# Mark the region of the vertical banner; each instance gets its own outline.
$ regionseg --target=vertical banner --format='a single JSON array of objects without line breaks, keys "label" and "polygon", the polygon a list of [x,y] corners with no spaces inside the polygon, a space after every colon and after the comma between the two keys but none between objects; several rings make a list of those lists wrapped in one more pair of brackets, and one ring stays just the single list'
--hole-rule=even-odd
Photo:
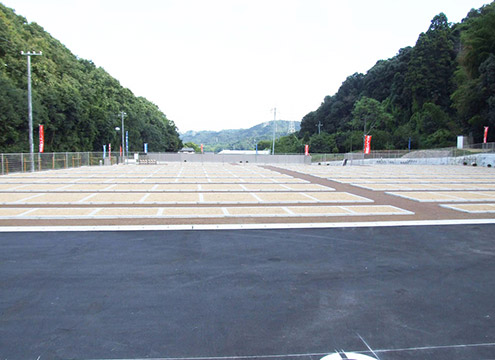
[{"label": "vertical banner", "polygon": [[110,161],[111,161],[111,143],[108,144],[108,149]]},{"label": "vertical banner", "polygon": [[203,144],[201,144],[201,154],[203,154]]},{"label": "vertical banner", "polygon": [[123,154],[123,149],[122,144],[119,149],[120,151],[120,155],[122,158]]},{"label": "vertical banner", "polygon": [[147,155],[148,151],[148,143],[144,143],[144,153],[146,153]]},{"label": "vertical banner", "polygon": [[128,131],[126,131],[125,142],[125,152],[127,156],[129,151],[128,146]]},{"label": "vertical banner", "polygon": [[305,156],[309,156],[309,145],[306,144],[305,147]]},{"label": "vertical banner", "polygon": [[39,125],[39,152],[42,153],[44,152],[44,125]]},{"label": "vertical banner", "polygon": [[103,145],[103,159],[107,158],[106,157],[106,145]]},{"label": "vertical banner", "polygon": [[369,135],[366,135],[365,138],[365,146],[364,153],[366,154],[370,154],[370,150],[371,138],[373,136]]},{"label": "vertical banner", "polygon": [[484,134],[483,143],[487,143],[487,136],[489,127],[487,126],[485,126],[484,129]]}]

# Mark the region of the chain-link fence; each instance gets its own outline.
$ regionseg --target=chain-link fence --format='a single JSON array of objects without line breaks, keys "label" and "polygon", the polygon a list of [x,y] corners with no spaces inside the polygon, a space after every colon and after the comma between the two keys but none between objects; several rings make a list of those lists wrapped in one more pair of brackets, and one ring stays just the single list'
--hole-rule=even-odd
[{"label": "chain-link fence", "polygon": [[[462,149],[453,147],[449,148],[422,150],[388,150],[372,151],[366,155],[361,152],[330,154],[311,154],[311,163],[335,163],[344,162],[357,165],[366,163],[373,164],[387,163],[406,164],[456,164],[476,161],[475,157],[481,154],[495,154],[495,142],[490,143],[474,144]],[[0,154],[1,175],[7,175],[13,173],[62,169],[86,166],[113,165],[124,162],[134,163],[134,156],[124,160],[121,156],[113,154],[109,157],[108,153],[98,152],[59,152],[57,153],[34,153],[32,159],[30,153],[18,153]],[[194,156],[174,153],[155,153],[139,156],[140,160],[152,159],[154,163],[171,161],[240,162],[248,163],[293,162],[307,163],[307,157],[297,154],[285,155],[279,154],[275,156],[268,155],[264,156],[259,155],[249,158],[245,156],[238,159],[231,156],[220,157],[216,154],[195,154],[196,158]],[[297,157],[302,157],[304,161],[299,161]]]},{"label": "chain-link fence", "polygon": [[105,164],[115,164],[122,160],[117,156],[112,155],[109,157],[107,153],[104,160],[103,152],[66,152],[62,153],[34,153],[32,159],[30,153],[20,153],[0,154],[1,170],[1,175],[7,175],[11,173],[38,171],[48,170],[63,169],[85,166],[97,166]]},{"label": "chain-link fence", "polygon": [[490,143],[473,144],[461,149],[455,147],[431,149],[413,150],[382,150],[372,151],[368,154],[364,154],[362,151],[342,154],[311,154],[313,163],[348,162],[355,164],[364,163],[392,163],[392,160],[398,160],[393,163],[420,163],[425,164],[432,163],[451,164],[458,163],[457,159],[464,157],[482,154],[491,154],[495,153],[495,142]]}]

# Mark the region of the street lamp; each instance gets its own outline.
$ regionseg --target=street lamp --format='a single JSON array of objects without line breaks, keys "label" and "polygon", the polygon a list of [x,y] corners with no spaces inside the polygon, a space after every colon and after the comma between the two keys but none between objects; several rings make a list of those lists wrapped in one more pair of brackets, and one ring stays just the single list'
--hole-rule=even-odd
[{"label": "street lamp", "polygon": [[[124,154],[125,154],[126,149],[124,137],[124,118],[127,114],[123,111],[120,112],[122,125],[121,130],[121,132],[122,142],[121,140],[122,152],[123,158],[125,158]],[[119,132],[120,128],[116,127],[115,129]],[[125,160],[123,162],[125,165]]]},{"label": "street lamp", "polygon": [[30,161],[31,172],[34,172],[34,153],[33,130],[33,124],[32,105],[31,82],[31,56],[41,56],[43,52],[27,52],[21,51],[21,55],[27,56],[27,64],[28,86],[28,116],[29,138]]}]

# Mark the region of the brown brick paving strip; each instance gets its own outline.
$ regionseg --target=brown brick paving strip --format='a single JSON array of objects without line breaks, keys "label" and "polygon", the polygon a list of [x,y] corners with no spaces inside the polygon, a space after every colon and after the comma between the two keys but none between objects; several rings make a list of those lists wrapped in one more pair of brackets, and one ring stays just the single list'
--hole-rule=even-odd
[{"label": "brown brick paving strip", "polygon": [[[189,218],[185,217],[173,218],[126,218],[102,219],[0,219],[0,226],[71,226],[128,225],[167,225],[222,224],[289,223],[321,223],[395,221],[476,219],[495,219],[495,213],[468,213],[441,206],[441,203],[421,202],[387,194],[383,191],[371,190],[356,186],[284,169],[274,166],[263,166],[263,168],[293,177],[295,182],[302,180],[332,188],[336,192],[344,192],[368,199],[373,201],[372,205],[390,205],[413,213],[413,215],[345,216],[319,217],[238,217],[233,218],[225,217],[211,218],[203,217]],[[37,208],[53,208],[50,212],[57,213],[58,209],[73,207],[83,208],[95,206],[90,204],[81,204],[76,206],[72,205],[57,205],[55,210],[52,205],[36,205]],[[234,207],[239,205],[225,203],[220,205],[202,204],[193,205],[202,208]],[[319,203],[297,203],[298,206],[310,206],[337,205],[334,203],[317,202]],[[17,205],[2,205],[1,208],[22,208],[33,207],[29,204],[21,204]],[[109,208],[108,213],[112,214],[111,208],[122,207],[122,205],[114,204],[106,204],[98,207]],[[250,204],[249,207],[259,207],[280,206],[280,204]],[[126,207],[153,207],[153,204],[131,204]],[[175,204],[169,206],[176,208],[192,206],[187,204]],[[265,211],[260,209],[260,213],[272,213],[269,210]],[[168,205],[161,204],[155,206],[167,208]],[[10,193],[11,196],[16,196],[21,194]],[[291,207],[290,203],[283,206]],[[188,213],[186,208],[184,214]]]}]

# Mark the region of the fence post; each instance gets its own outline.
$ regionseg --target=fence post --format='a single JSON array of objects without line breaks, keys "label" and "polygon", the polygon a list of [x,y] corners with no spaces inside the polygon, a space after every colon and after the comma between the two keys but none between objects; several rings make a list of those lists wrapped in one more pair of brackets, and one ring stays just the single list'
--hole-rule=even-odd
[{"label": "fence post", "polygon": [[24,156],[22,152],[21,155],[21,172],[24,172]]},{"label": "fence post", "polygon": [[2,173],[3,176],[4,174],[4,155],[2,152],[1,157]]}]

